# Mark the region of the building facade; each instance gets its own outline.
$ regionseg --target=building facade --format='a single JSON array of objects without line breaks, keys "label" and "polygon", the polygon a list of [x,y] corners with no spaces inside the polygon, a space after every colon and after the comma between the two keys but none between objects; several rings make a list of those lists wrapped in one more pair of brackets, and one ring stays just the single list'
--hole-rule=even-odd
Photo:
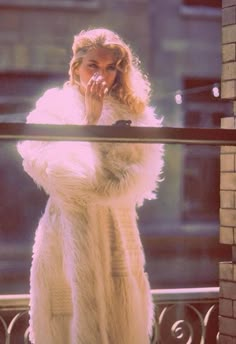
[{"label": "building facade", "polygon": [[[67,79],[73,36],[82,29],[103,26],[118,32],[132,47],[142,61],[144,70],[150,77],[153,87],[152,103],[156,108],[158,114],[164,115],[164,126],[214,127],[219,126],[220,118],[230,114],[229,105],[218,97],[221,68],[221,0],[165,0],[42,0],[0,0],[0,121],[24,121],[26,113],[34,106],[35,99],[48,87],[61,85]],[[219,148],[167,145],[166,150],[165,180],[160,186],[158,200],[146,204],[140,211],[140,225],[148,261],[147,269],[151,276],[152,287],[166,286],[180,278],[181,283],[191,283],[188,277],[178,276],[174,273],[175,265],[169,268],[169,276],[163,275],[164,281],[160,282],[159,277],[163,267],[157,267],[155,261],[162,251],[173,251],[178,254],[177,246],[184,248],[186,236],[192,238],[189,250],[202,242],[197,240],[200,230],[204,241],[205,235],[217,243],[219,197],[216,191],[219,180]],[[2,204],[0,208],[0,240],[3,244],[1,255],[3,278],[9,285],[10,270],[14,271],[14,276],[24,279],[29,266],[34,230],[45,203],[45,195],[36,188],[28,177],[24,175],[20,162],[15,150],[15,142],[6,142],[0,146]],[[17,292],[26,290],[23,281]]]}]

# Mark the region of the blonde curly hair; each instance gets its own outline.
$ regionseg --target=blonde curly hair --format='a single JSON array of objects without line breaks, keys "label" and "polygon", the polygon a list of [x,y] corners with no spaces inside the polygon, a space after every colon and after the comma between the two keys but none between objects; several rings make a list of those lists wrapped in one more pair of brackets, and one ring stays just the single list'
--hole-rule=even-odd
[{"label": "blonde curly hair", "polygon": [[130,47],[114,32],[104,28],[84,30],[74,37],[74,41],[72,46],[73,56],[70,62],[69,75],[69,83],[73,85],[78,83],[78,80],[75,71],[80,65],[83,58],[89,50],[99,47],[110,48],[117,58],[116,62],[117,74],[115,82],[110,92],[111,96],[117,99],[122,103],[127,105],[130,109],[132,111],[137,114],[143,112],[145,106],[149,103],[150,97],[150,84],[146,75],[143,74],[140,68],[140,61],[133,53]]}]

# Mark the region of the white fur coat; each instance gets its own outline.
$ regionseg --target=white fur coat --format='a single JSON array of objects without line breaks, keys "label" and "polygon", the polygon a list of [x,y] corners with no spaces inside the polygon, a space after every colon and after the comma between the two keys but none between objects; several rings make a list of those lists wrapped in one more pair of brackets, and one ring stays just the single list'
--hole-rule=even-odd
[{"label": "white fur coat", "polygon": [[[18,150],[22,157],[25,171],[48,193],[49,197],[45,212],[40,221],[36,233],[31,272],[30,297],[30,337],[34,344],[148,344],[153,322],[153,307],[148,279],[144,271],[144,256],[136,222],[136,206],[142,204],[143,200],[153,198],[162,167],[162,145],[153,144],[68,142],[47,142],[25,141],[18,144]],[[57,88],[49,90],[38,101],[35,108],[27,118],[27,123],[63,124],[84,124],[84,100],[75,87],[67,85],[61,89]],[[133,115],[126,107],[107,95],[104,104],[103,112],[98,124],[109,125],[120,119],[131,119],[134,126],[160,126],[160,120],[156,120],[153,108],[146,108],[145,113],[141,115]]]}]

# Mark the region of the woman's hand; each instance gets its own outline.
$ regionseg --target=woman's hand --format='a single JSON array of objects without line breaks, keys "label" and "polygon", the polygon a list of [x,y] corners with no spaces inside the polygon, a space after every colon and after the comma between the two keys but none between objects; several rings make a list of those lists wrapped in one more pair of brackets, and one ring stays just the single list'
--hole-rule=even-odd
[{"label": "woman's hand", "polygon": [[107,85],[103,77],[97,73],[95,73],[89,81],[87,85],[87,87],[85,91],[85,104],[86,112],[87,124],[96,124],[100,117],[102,112],[104,96],[108,93],[108,89]]}]

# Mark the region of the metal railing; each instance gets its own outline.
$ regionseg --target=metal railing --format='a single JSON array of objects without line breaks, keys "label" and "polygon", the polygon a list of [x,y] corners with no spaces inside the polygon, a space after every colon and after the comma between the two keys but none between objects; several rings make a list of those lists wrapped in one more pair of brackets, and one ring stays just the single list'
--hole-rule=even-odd
[{"label": "metal railing", "polygon": [[183,344],[213,344],[218,342],[218,304],[219,288],[217,287],[211,288],[197,288],[175,289],[161,289],[152,291],[153,299],[156,306],[156,317],[154,337],[151,343],[154,344],[172,344],[176,343]]},{"label": "metal railing", "polygon": [[114,142],[127,142],[156,143],[179,144],[215,145],[236,145],[236,130],[232,129],[216,129],[194,128],[175,128],[163,127],[159,128],[149,127],[108,126],[78,125],[54,125],[36,124],[14,123],[0,123],[0,140],[27,140],[62,141],[79,141]]},{"label": "metal railing", "polygon": [[14,344],[12,343],[21,344],[30,343],[28,336],[29,334],[28,320],[29,300],[29,295],[0,295],[0,343],[9,344]]},{"label": "metal railing", "polygon": [[[236,145],[236,130],[227,129],[172,128],[123,127],[113,126],[99,126],[47,125],[16,123],[0,123],[0,140],[30,140],[61,141],[70,140],[68,141],[125,142],[158,143],[177,144],[218,145]],[[217,343],[218,329],[218,304],[219,288],[178,289],[152,290],[153,297],[156,307],[156,315],[153,336],[151,343],[171,344],[173,343],[198,344]],[[0,296],[0,322],[1,326],[0,331],[1,336],[0,341],[5,344],[17,343],[18,344],[29,343],[28,334],[28,307],[29,299],[28,295],[11,295],[9,296]]]},{"label": "metal railing", "polygon": [[[151,291],[156,308],[156,313],[153,336],[151,344],[193,343],[200,344],[210,344],[217,343],[218,327],[218,302],[219,288],[200,288],[178,289],[156,289]],[[28,336],[29,332],[28,325],[29,295],[2,295],[0,298],[0,343],[9,344],[17,343],[18,344],[26,344],[30,343]]]}]

